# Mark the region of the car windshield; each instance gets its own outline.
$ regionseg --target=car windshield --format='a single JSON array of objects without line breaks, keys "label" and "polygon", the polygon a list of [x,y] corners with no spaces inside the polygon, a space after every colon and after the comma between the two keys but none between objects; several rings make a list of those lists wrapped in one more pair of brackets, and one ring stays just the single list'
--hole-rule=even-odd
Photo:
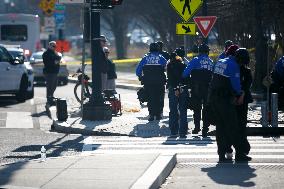
[{"label": "car windshield", "polygon": [[42,59],[42,54],[44,53],[40,52],[42,53],[36,53],[32,55],[32,57],[35,61],[36,60]]},{"label": "car windshield", "polygon": [[9,52],[13,57],[14,58],[19,57],[17,58],[23,59],[21,58],[25,59],[25,57],[23,53],[24,52],[16,51],[9,51]]}]

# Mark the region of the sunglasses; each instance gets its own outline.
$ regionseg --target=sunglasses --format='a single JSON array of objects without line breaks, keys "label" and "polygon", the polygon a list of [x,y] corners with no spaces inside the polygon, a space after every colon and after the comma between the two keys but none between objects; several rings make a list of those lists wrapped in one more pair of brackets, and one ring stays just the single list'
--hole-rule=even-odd
[{"label": "sunglasses", "polygon": [[104,53],[109,54],[111,52],[106,52]]}]

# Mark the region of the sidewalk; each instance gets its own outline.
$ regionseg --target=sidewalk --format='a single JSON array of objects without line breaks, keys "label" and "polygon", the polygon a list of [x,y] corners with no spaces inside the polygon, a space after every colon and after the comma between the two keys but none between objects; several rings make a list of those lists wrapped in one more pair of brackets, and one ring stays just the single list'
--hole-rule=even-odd
[{"label": "sidewalk", "polygon": [[130,154],[125,155],[115,154],[110,155],[102,154],[95,154],[97,155],[85,156],[62,157],[56,158],[47,158],[47,160],[43,162],[39,160],[33,160],[6,165],[0,167],[0,188],[19,189],[31,188],[66,189],[94,189],[114,189],[112,188],[123,189],[130,188],[135,189],[158,188],[170,173],[176,163],[176,159],[175,155],[143,154],[130,155]]}]

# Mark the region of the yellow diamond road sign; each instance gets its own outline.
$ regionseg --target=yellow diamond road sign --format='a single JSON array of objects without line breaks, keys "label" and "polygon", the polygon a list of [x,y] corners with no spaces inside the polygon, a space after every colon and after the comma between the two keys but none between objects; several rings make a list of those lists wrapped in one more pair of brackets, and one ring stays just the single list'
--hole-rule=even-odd
[{"label": "yellow diamond road sign", "polygon": [[203,0],[170,0],[170,3],[172,6],[185,22],[187,22],[196,12],[202,4],[203,2]]},{"label": "yellow diamond road sign", "polygon": [[195,23],[177,23],[176,28],[176,34],[181,35],[196,35],[196,28]]}]

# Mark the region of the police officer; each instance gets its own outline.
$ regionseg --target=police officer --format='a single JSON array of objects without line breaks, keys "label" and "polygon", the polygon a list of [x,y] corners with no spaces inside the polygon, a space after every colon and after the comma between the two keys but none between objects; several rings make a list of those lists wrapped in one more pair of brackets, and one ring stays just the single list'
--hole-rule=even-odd
[{"label": "police officer", "polygon": [[198,49],[199,51],[199,55],[191,60],[188,64],[186,68],[183,73],[183,78],[190,77],[191,99],[189,103],[190,108],[194,111],[194,115],[193,115],[195,127],[191,134],[196,134],[200,131],[201,111],[202,109],[202,121],[203,119],[202,137],[206,137],[208,132],[210,124],[207,115],[207,105],[208,87],[212,76],[213,66],[213,61],[208,57],[210,49],[209,46],[205,44],[201,44]]},{"label": "police officer", "polygon": [[185,138],[187,133],[188,128],[187,119],[187,103],[188,95],[187,84],[186,80],[182,78],[182,74],[186,66],[183,61],[181,57],[177,56],[177,55],[174,51],[170,56],[170,60],[168,64],[167,65],[167,78],[168,76],[167,82],[168,90],[169,106],[170,110],[169,115],[169,125],[171,132],[171,137],[177,137],[178,133],[181,138]]},{"label": "police officer", "polygon": [[164,72],[167,61],[159,52],[159,47],[157,43],[151,43],[149,53],[145,55],[137,66],[136,70],[136,74],[144,85],[145,90],[149,98],[148,97],[148,102],[147,107],[148,105],[149,116],[148,120],[152,122],[156,116],[156,120],[160,120],[162,115],[164,98],[165,88],[166,77]]},{"label": "police officer", "polygon": [[214,67],[214,72],[209,91],[210,95],[209,100],[214,108],[216,117],[216,137],[218,149],[219,161],[221,162],[227,160],[225,156],[226,151],[231,144],[233,145],[236,151],[235,161],[250,161],[251,157],[247,156],[242,147],[240,133],[238,123],[238,117],[235,104],[243,104],[244,93],[241,89],[240,76],[240,65],[247,61],[246,57],[248,53],[246,50],[237,50],[235,56],[230,56],[227,58],[219,60]]}]

